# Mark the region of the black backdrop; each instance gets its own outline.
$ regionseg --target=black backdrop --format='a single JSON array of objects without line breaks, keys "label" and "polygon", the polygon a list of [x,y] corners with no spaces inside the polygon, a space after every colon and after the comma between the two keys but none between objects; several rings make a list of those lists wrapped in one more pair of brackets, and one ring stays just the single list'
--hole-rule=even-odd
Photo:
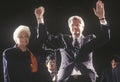
[{"label": "black backdrop", "polygon": [[[27,0],[29,1],[25,0],[5,1],[5,0],[0,2],[0,78],[1,82],[3,81],[2,76],[2,54],[3,50],[14,45],[14,40],[13,42],[12,35],[14,30],[19,24],[27,25],[33,30],[36,24],[36,22],[34,14],[34,9],[39,6],[42,5],[46,8],[45,11],[45,19],[47,20],[46,24],[47,22],[49,32],[54,34],[61,33],[69,33],[67,24],[67,20],[69,16],[74,15],[80,15],[84,20],[86,25],[85,32],[83,33],[87,34],[90,33],[95,32],[99,23],[96,17],[93,12],[92,8],[95,7],[95,4],[97,0]],[[111,31],[111,38],[109,42],[106,45],[99,49],[95,51],[94,60],[94,65],[99,75],[108,61],[109,57],[114,54],[120,54],[120,36],[119,36],[120,34],[119,29],[120,31],[119,22],[119,2],[116,1],[118,0],[103,0],[104,4],[105,4],[106,18],[109,22]]]}]

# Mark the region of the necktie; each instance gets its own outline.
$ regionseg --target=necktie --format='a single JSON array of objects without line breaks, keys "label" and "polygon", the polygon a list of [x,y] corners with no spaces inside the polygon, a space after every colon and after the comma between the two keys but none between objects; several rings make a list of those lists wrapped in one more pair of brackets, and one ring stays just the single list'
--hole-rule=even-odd
[{"label": "necktie", "polygon": [[79,43],[77,39],[75,39],[74,46],[74,50],[77,56],[78,52],[79,54]]},{"label": "necktie", "polygon": [[75,39],[74,46],[75,48],[79,48],[79,44],[77,39]]},{"label": "necktie", "polygon": [[[74,43],[73,47],[74,45],[74,57],[76,60],[76,57],[79,53],[79,43],[77,39],[75,39]],[[73,74],[77,75],[81,75],[81,73],[76,66],[76,63],[75,66],[73,70],[74,71]]]}]

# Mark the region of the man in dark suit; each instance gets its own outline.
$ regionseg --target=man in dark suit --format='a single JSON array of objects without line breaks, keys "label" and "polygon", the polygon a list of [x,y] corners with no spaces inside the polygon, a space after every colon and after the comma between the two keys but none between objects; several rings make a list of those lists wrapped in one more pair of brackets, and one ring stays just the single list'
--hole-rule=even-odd
[{"label": "man in dark suit", "polygon": [[109,66],[108,64],[106,68],[105,67],[101,75],[100,82],[120,82],[120,77],[119,79],[120,75],[120,59],[119,55],[116,55],[116,54],[112,56],[109,62]]},{"label": "man in dark suit", "polygon": [[[105,18],[104,4],[103,4],[101,0],[98,0],[96,4],[96,8],[93,9],[95,14],[99,19],[100,23],[99,33],[98,36],[95,36],[94,34],[86,36],[85,36],[82,34],[84,30],[84,25],[85,27],[84,20],[79,16],[71,16],[68,20],[68,24],[70,29],[71,35],[66,35],[60,34],[56,36],[54,36],[48,33],[46,30],[44,23],[44,17],[43,17],[45,9],[42,6],[35,9],[35,15],[37,19],[38,24],[37,33],[37,38],[38,38],[37,42],[38,42],[37,46],[41,45],[45,43],[48,46],[53,49],[57,49],[60,51],[61,57],[61,64],[59,69],[57,78],[57,82],[67,82],[70,77],[73,76],[78,76],[76,75],[82,76],[80,75],[85,76],[90,78],[91,82],[96,82],[97,74],[93,66],[93,62],[92,53],[95,49],[101,46],[106,43],[109,39],[109,29],[107,26],[107,22]],[[57,44],[59,45],[56,45]]]}]

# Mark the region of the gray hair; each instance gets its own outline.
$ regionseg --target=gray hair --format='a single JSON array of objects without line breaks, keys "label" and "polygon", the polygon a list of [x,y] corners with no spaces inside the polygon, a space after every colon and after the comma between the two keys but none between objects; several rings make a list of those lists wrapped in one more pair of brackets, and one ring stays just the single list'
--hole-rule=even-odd
[{"label": "gray hair", "polygon": [[70,24],[73,19],[77,19],[80,20],[80,21],[82,25],[83,28],[85,26],[84,21],[80,16],[74,15],[76,16],[72,16],[68,19],[68,23],[69,27],[71,27]]},{"label": "gray hair", "polygon": [[29,27],[24,25],[19,25],[21,26],[18,26],[15,30],[13,34],[13,36],[14,42],[18,36],[20,32],[25,31],[28,35],[29,38],[31,35],[31,33]]}]

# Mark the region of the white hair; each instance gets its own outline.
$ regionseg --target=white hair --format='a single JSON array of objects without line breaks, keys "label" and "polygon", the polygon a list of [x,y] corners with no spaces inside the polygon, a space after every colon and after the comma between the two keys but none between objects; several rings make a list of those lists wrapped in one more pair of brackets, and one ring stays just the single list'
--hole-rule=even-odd
[{"label": "white hair", "polygon": [[19,25],[21,26],[18,26],[15,30],[13,34],[13,36],[14,42],[18,36],[20,32],[25,31],[28,35],[29,38],[31,35],[31,33],[29,27],[24,25]]},{"label": "white hair", "polygon": [[71,16],[68,20],[68,25],[71,30],[71,23],[73,19],[78,19],[81,23],[81,24],[84,29],[85,23],[84,25],[84,21],[80,16],[74,15],[76,16]]}]

